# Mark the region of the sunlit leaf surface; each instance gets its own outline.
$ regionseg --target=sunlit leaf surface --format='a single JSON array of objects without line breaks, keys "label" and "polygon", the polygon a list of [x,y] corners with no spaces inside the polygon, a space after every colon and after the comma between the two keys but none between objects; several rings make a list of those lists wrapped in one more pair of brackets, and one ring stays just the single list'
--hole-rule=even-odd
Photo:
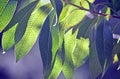
[{"label": "sunlit leaf surface", "polygon": [[19,60],[28,53],[34,44],[37,39],[38,36],[44,21],[45,21],[46,18],[51,9],[51,4],[46,4],[48,5],[41,6],[41,2],[40,4],[39,2],[35,9],[32,13],[28,21],[28,22],[27,26],[26,31],[22,38],[15,46],[15,50],[16,60],[18,61]]},{"label": "sunlit leaf surface", "polygon": [[4,51],[6,51],[13,47],[13,46],[15,43],[15,42],[14,38],[17,25],[18,24],[15,25],[7,31],[3,33],[2,38],[2,47]]},{"label": "sunlit leaf surface", "polygon": [[[15,11],[17,5],[17,1],[9,1],[7,5],[6,6],[6,1],[5,4],[3,7],[2,9],[1,7],[1,12],[3,13],[0,13],[0,32],[6,27],[12,18]],[[2,2],[0,2],[1,5],[0,6],[2,5]],[[1,1],[2,0],[0,0],[0,1]]]}]

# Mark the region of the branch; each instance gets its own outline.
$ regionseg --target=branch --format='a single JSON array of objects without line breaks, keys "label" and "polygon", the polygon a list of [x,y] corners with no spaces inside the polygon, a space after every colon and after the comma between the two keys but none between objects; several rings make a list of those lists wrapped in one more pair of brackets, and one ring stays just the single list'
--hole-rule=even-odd
[{"label": "branch", "polygon": [[96,11],[92,11],[88,9],[84,8],[72,3],[67,0],[63,0],[65,3],[73,6],[81,10],[87,11],[91,13],[92,13],[104,16],[110,16],[111,17],[120,19],[120,16],[111,15],[109,14],[101,13]]}]

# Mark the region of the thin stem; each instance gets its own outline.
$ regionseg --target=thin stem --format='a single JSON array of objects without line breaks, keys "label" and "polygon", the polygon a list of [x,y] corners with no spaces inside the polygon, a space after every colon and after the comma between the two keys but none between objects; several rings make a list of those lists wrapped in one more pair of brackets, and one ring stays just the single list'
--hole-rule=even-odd
[{"label": "thin stem", "polygon": [[104,16],[108,16],[120,19],[120,16],[111,15],[109,14],[101,13],[96,11],[92,11],[88,9],[84,8],[72,3],[67,0],[63,0],[64,2],[77,8],[81,10],[84,10],[89,12],[92,13]]}]

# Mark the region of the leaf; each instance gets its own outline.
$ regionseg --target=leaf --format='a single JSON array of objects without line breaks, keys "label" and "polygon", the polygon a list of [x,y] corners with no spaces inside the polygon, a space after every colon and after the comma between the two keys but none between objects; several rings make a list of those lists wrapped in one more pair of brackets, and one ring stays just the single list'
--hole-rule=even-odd
[{"label": "leaf", "polygon": [[[28,21],[31,15],[31,14],[36,6],[38,2],[37,0],[36,2],[34,2],[29,5],[23,9],[22,9],[20,13],[17,13],[19,14],[15,16],[20,16],[20,14],[24,14],[23,18],[22,17],[20,21],[18,21],[18,25],[15,33],[15,43],[18,43],[20,41],[24,34],[26,30]],[[28,12],[27,10],[28,8]],[[21,13],[22,11],[23,13]],[[25,12],[26,13],[24,13],[24,12]],[[22,27],[21,28],[21,26],[22,26]],[[19,36],[18,37],[18,35],[19,35]]]},{"label": "leaf", "polygon": [[77,68],[81,66],[81,65],[85,63],[86,60],[85,60],[89,54],[89,39],[86,39],[81,37],[80,39],[76,39],[76,44],[74,52],[73,51],[73,55],[72,58],[73,56],[72,60],[73,58],[74,67]]},{"label": "leaf", "polygon": [[63,7],[62,1],[60,0],[50,0],[56,12],[58,19],[60,15]]},{"label": "leaf", "polygon": [[110,19],[110,8],[107,8],[106,13],[107,14],[109,14],[105,17],[107,21],[108,20]]},{"label": "leaf", "polygon": [[62,68],[64,60],[64,52],[65,54],[64,47],[64,43],[63,41],[62,47],[58,49],[56,56],[54,66],[53,64],[53,68],[48,79],[57,79],[57,78],[62,70]]},{"label": "leaf", "polygon": [[9,1],[5,8],[3,10],[1,14],[0,15],[0,32],[4,31],[3,30],[8,24],[12,18],[15,11],[17,5],[17,1]]},{"label": "leaf", "polygon": [[[15,32],[15,36],[14,40],[15,38],[15,43],[18,43],[24,34],[26,30],[28,21],[31,15],[31,14],[38,2],[39,1],[35,1],[29,4],[29,5],[25,7],[17,13],[16,13],[11,21],[5,29],[4,31],[6,31],[10,28],[14,26],[14,25],[18,23],[17,28]],[[22,26],[22,27],[21,28],[21,26]]]},{"label": "leaf", "polygon": [[40,6],[40,4],[39,2],[35,9],[32,13],[32,14],[29,19],[28,22],[27,26],[26,31],[22,38],[15,46],[15,50],[16,60],[18,61],[19,60],[27,54],[30,50],[34,44],[37,39],[38,36],[42,26],[45,20],[51,9],[51,4],[43,5],[45,6]]},{"label": "leaf", "polygon": [[[96,48],[98,53],[98,57],[102,68],[103,70],[107,70],[106,69],[109,65],[110,63],[111,65],[112,56],[113,42],[112,32],[110,28],[110,26],[106,20],[105,19],[101,20],[101,21],[97,28],[96,35]],[[106,62],[106,67],[105,65]]]},{"label": "leaf", "polygon": [[[63,36],[64,32],[64,31],[59,29],[59,26],[61,25],[58,24],[51,29],[52,37],[52,63],[53,67],[50,74],[48,79],[56,79],[59,75],[62,70],[62,68],[64,61],[64,47],[63,38],[64,34]],[[63,46],[62,44],[63,42]]]},{"label": "leaf", "polygon": [[15,43],[15,42],[14,38],[17,25],[18,24],[15,25],[7,31],[3,33],[2,38],[2,47],[4,51],[6,51],[13,47],[13,46]]},{"label": "leaf", "polygon": [[[61,12],[59,20],[63,25],[64,26],[68,29],[68,28],[73,27],[75,27],[73,26],[77,24],[81,21],[82,21],[86,14],[86,11],[82,10],[79,9],[73,6],[69,5],[64,5],[62,12]],[[84,1],[81,0],[82,7],[83,5],[84,7],[89,9],[89,3],[88,5],[87,1],[84,0]],[[78,0],[72,0],[70,1],[79,6],[80,1]]]},{"label": "leaf", "polygon": [[[18,8],[16,12],[17,13],[24,8],[30,4],[34,2],[38,2],[39,0],[19,0]],[[46,4],[50,3],[50,0],[40,0],[41,4],[42,6]]]},{"label": "leaf", "polygon": [[[60,32],[59,30],[60,26],[58,19],[61,12],[63,6],[62,5],[62,1],[51,0],[52,5],[54,8],[53,13],[51,13],[50,18],[50,22],[52,37],[52,63],[54,61],[56,53],[59,47],[62,43],[60,45],[59,40],[59,39],[63,39],[64,38],[59,38]],[[59,6],[59,7],[58,8],[58,6]]]},{"label": "leaf", "polygon": [[102,69],[99,61],[97,52],[95,44],[95,41],[91,42],[90,48],[89,61],[89,66],[90,70],[91,78],[94,79],[102,72]]},{"label": "leaf", "polygon": [[70,29],[64,36],[64,40],[65,44],[64,42],[65,50],[65,60],[63,66],[63,70],[62,70],[64,74],[67,79],[72,79],[74,71],[74,65],[72,60],[72,56],[75,49],[76,44],[76,40],[77,30],[73,35],[72,33],[72,29]]},{"label": "leaf", "polygon": [[53,62],[57,51],[60,45],[59,44],[59,25],[57,24],[56,26],[52,27],[51,31],[52,35],[52,62]]},{"label": "leaf", "polygon": [[0,0],[0,15],[1,15],[5,8],[9,0]]},{"label": "leaf", "polygon": [[89,38],[90,36],[91,28],[93,28],[95,23],[97,20],[97,18],[96,17],[92,19],[91,19],[86,16],[79,24],[74,27],[76,31],[76,28],[80,30],[78,30],[77,38],[79,39],[81,37]]},{"label": "leaf", "polygon": [[15,14],[17,13],[26,7],[30,4],[39,0],[18,0],[19,2],[17,6],[18,6]]},{"label": "leaf", "polygon": [[[30,8],[34,6],[35,6],[36,2],[35,2],[31,3],[31,4],[27,6],[23,9],[17,14],[16,14],[6,28],[4,29],[3,40],[2,46],[5,51],[9,50],[12,46],[13,48],[13,44],[14,45],[16,41],[15,37],[16,33],[15,34],[16,30],[17,27],[18,31],[16,32],[20,32],[18,36],[17,34],[17,37],[20,37],[22,32],[23,31],[24,31],[23,27],[27,27],[26,26],[27,21],[32,11],[32,10],[29,10],[28,12],[30,13],[28,13],[26,12],[28,8]],[[15,21],[18,21],[16,20],[21,21],[19,23]],[[29,12],[30,11],[31,11],[31,12]],[[23,14],[24,13],[26,14]],[[20,27],[22,28],[19,28]],[[8,29],[9,28],[11,29]]]},{"label": "leaf", "polygon": [[78,9],[72,6],[68,5],[64,6],[64,7],[62,11],[60,17],[60,21],[62,25],[63,23],[63,27],[64,25],[68,30],[68,28],[72,27],[80,22],[84,17],[86,12],[82,10],[78,10]]},{"label": "leaf", "polygon": [[49,21],[49,17],[48,16],[42,28],[39,39],[39,46],[41,54],[43,65],[44,68],[43,69],[44,78],[47,79],[48,79],[49,73],[50,75],[52,64],[51,66],[52,58],[52,50],[51,52],[52,46],[52,38],[50,30],[50,26],[49,23],[50,25]]}]

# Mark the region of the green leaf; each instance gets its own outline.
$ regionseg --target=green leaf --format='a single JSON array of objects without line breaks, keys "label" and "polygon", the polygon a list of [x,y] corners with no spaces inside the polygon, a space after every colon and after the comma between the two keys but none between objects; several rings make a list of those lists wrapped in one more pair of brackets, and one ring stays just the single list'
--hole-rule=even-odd
[{"label": "green leaf", "polygon": [[32,10],[34,6],[35,8],[34,4],[35,5],[37,1],[33,1],[35,2],[32,2],[28,5],[27,5],[18,12],[16,12],[11,21],[5,29],[4,31],[6,31],[17,23],[19,22],[20,23],[23,19],[25,17],[29,15],[30,17],[31,12],[31,8]]},{"label": "green leaf", "polygon": [[106,12],[107,16],[105,17],[107,21],[108,20],[110,19],[110,8],[108,6]]},{"label": "green leaf", "polygon": [[86,14],[86,12],[82,10],[80,10],[72,6],[68,5],[64,6],[64,7],[61,13],[60,17],[59,21],[60,19],[60,21],[63,25],[64,26],[68,29],[68,28],[72,27],[77,24],[83,19]]},{"label": "green leaf", "polygon": [[85,61],[86,58],[89,54],[89,39],[86,39],[81,37],[80,39],[76,39],[76,45],[75,49],[73,53],[73,61],[75,68],[77,68],[83,64],[84,64],[86,60]]},{"label": "green leaf", "polygon": [[[18,25],[15,33],[15,43],[18,43],[20,41],[24,34],[26,30],[28,24],[27,24],[29,19],[31,15],[31,14],[35,8],[38,2],[39,1],[34,1],[36,2],[33,2],[20,11],[19,13],[14,16],[18,17],[16,16],[20,17],[21,18],[20,21],[18,21]],[[20,15],[23,15],[22,19],[20,16]],[[15,19],[17,19],[16,17]],[[22,12],[23,12],[23,13],[22,14]],[[22,26],[22,27],[21,28],[21,26]],[[19,35],[19,36],[18,37],[18,35]]]},{"label": "green leaf", "polygon": [[64,42],[65,50],[65,59],[63,67],[63,70],[62,70],[64,74],[67,79],[72,79],[74,71],[74,67],[72,57],[73,53],[75,49],[76,44],[76,40],[77,30],[73,35],[72,33],[72,29],[71,29],[64,35],[64,39],[65,43]]},{"label": "green leaf", "polygon": [[[12,46],[13,48],[13,46],[15,43],[17,39],[16,40],[15,35],[16,35],[19,39],[22,34],[20,34],[25,32],[23,32],[25,28],[27,25],[26,26],[29,16],[30,18],[30,15],[33,9],[30,8],[33,7],[31,8],[35,7],[36,3],[37,2],[34,2],[30,4],[21,10],[19,13],[15,14],[11,21],[8,25],[4,30],[2,41],[2,46],[5,51],[9,50]],[[28,12],[27,9],[30,9]],[[21,32],[18,34],[16,33]],[[20,27],[22,28],[19,28]]]},{"label": "green leaf", "polygon": [[57,53],[53,67],[53,68],[50,75],[48,79],[57,79],[57,78],[62,70],[62,68],[64,60],[64,42],[62,48],[59,48],[57,52]]},{"label": "green leaf", "polygon": [[[31,15],[31,14],[38,2],[39,1],[35,1],[31,3],[18,12],[14,15],[11,21],[5,29],[4,31],[10,30],[8,29],[14,26],[14,25],[18,23],[17,28],[15,33],[15,37],[14,40],[15,38],[15,43],[19,42],[19,41],[22,37],[24,34],[26,30],[27,25],[29,18]],[[22,26],[22,27],[21,28],[21,26]]]},{"label": "green leaf", "polygon": [[[68,28],[73,27],[75,27],[73,26],[77,24],[81,21],[82,21],[86,14],[86,11],[82,10],[79,9],[73,6],[69,5],[64,5],[64,7],[61,13],[59,20],[63,25],[64,26],[68,29]],[[89,3],[88,5],[87,1],[83,0],[78,1],[80,0],[71,0],[73,3],[79,6],[80,4],[79,5],[80,1],[82,5],[81,7],[83,7],[89,9]]]},{"label": "green leaf", "polygon": [[59,25],[57,24],[54,28],[53,26],[51,30],[52,36],[52,63],[54,59],[57,51],[59,47]]},{"label": "green leaf", "polygon": [[[17,10],[17,12],[18,12],[30,4],[34,2],[39,1],[39,0],[21,0],[21,2],[17,5],[19,6]],[[50,3],[50,0],[40,0],[41,4],[42,6],[46,4]]]},{"label": "green leaf", "polygon": [[60,15],[63,7],[62,1],[60,0],[56,1],[58,0],[50,0],[52,5],[53,5],[54,8],[56,12],[57,17],[59,18]]},{"label": "green leaf", "polygon": [[17,25],[18,24],[15,25],[7,31],[3,33],[2,38],[2,47],[4,51],[6,51],[13,47],[13,46],[15,43],[15,42],[14,38]]},{"label": "green leaf", "polygon": [[1,14],[0,15],[0,32],[3,31],[3,30],[8,24],[12,18],[15,11],[17,5],[17,1],[9,1],[5,8],[3,10]]},{"label": "green leaf", "polygon": [[95,17],[92,19],[91,19],[86,16],[85,17],[78,25],[74,27],[74,30],[79,29],[78,32],[77,36],[78,40],[80,37],[89,38],[90,37],[91,29],[92,28],[93,28],[96,21],[97,21],[96,17]]},{"label": "green leaf", "polygon": [[[94,79],[102,72],[102,68],[98,57],[98,53],[97,52],[95,39],[96,31],[97,26],[99,25],[102,19],[102,17],[96,17],[96,21],[92,23],[95,23],[93,25],[93,29],[92,27],[91,31],[90,35],[91,34],[90,40],[91,38],[90,45],[90,51],[89,60],[89,64],[90,72],[92,79]],[[96,70],[97,70],[97,71],[96,72]]]},{"label": "green leaf", "polygon": [[91,78],[94,79],[102,72],[102,70],[98,57],[97,51],[95,46],[95,42],[92,42],[90,46],[90,50],[89,61],[89,66],[90,70]]},{"label": "green leaf", "polygon": [[0,0],[0,15],[1,15],[5,8],[9,0]]},{"label": "green leaf", "polygon": [[42,26],[44,22],[52,7],[51,8],[51,4],[46,4],[48,5],[41,6],[41,3],[39,2],[35,9],[32,13],[28,21],[28,22],[27,26],[26,31],[22,38],[15,46],[15,50],[16,60],[18,61],[19,60],[27,54],[30,50],[36,41]]}]

